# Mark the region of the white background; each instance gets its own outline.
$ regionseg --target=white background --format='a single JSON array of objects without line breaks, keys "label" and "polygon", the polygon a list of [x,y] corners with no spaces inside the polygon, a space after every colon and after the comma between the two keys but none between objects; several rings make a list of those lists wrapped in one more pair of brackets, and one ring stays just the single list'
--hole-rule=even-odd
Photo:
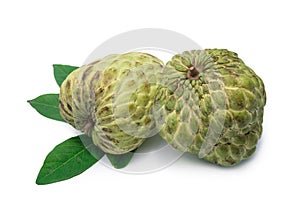
[{"label": "white background", "polygon": [[[297,1],[198,1],[124,1],[80,1],[22,1],[11,0],[0,2],[0,24],[1,102],[0,107],[1,117],[0,176],[1,188],[0,199],[109,199],[156,199],[160,198],[175,199],[269,199],[273,198],[284,199],[299,199],[300,156],[299,145],[300,137],[299,128],[299,45],[299,22],[300,16]],[[214,166],[186,155],[170,167],[156,173],[141,175],[133,175],[116,172],[100,164],[95,165],[81,175],[66,181],[44,186],[35,185],[36,177],[46,155],[57,144],[74,135],[74,130],[64,123],[53,121],[39,115],[26,101],[45,93],[55,93],[59,90],[52,75],[52,63],[76,65],[82,64],[88,55],[100,44],[111,37],[123,32],[139,28],[161,28],[168,29],[181,33],[194,40],[204,48],[226,48],[238,52],[240,57],[257,72],[266,85],[267,97],[264,120],[264,131],[256,153],[250,160],[232,168],[223,168]]]}]

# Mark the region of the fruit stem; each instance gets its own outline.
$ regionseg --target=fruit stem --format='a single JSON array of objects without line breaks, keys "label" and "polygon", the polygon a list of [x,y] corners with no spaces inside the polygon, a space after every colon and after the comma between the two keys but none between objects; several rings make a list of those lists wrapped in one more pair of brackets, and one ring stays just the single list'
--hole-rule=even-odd
[{"label": "fruit stem", "polygon": [[188,72],[187,75],[190,80],[197,80],[199,77],[199,71],[195,68],[197,67],[191,66],[193,67],[190,67]]}]

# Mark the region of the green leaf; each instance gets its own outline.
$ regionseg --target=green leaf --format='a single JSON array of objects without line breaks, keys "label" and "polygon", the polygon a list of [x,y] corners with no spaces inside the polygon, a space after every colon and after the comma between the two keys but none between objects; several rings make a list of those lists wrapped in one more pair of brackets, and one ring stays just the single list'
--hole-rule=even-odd
[{"label": "green leaf", "polygon": [[47,156],[41,169],[36,180],[36,184],[41,185],[48,184],[69,179],[75,176],[80,174],[89,168],[105,155],[98,147],[93,144],[91,139],[86,135],[81,135],[79,136],[73,137],[56,146]]},{"label": "green leaf", "polygon": [[71,72],[77,69],[79,67],[67,65],[55,64],[53,64],[54,74],[55,79],[58,85],[59,85],[60,87],[63,82]]},{"label": "green leaf", "polygon": [[59,94],[44,94],[32,100],[30,100],[26,101],[42,115],[48,118],[64,122],[65,120],[61,117],[59,109]]},{"label": "green leaf", "polygon": [[120,155],[108,154],[107,152],[106,155],[110,161],[111,163],[114,167],[114,168],[119,169],[126,167],[132,158],[134,154],[133,152],[128,152],[128,153]]}]

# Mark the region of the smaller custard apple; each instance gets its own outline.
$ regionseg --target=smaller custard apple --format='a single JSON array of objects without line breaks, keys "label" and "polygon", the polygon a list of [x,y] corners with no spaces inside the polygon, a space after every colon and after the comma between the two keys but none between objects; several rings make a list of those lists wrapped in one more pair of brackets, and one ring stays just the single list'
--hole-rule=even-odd
[{"label": "smaller custard apple", "polygon": [[207,49],[203,50],[197,50],[187,51],[174,56],[166,65],[164,69],[165,76],[154,100],[155,104],[161,105],[157,111],[156,119],[162,119],[166,122],[161,127],[160,134],[169,144],[180,151],[193,153],[210,162],[223,166],[231,166],[235,165],[251,156],[256,149],[256,145],[262,133],[262,127],[264,107],[266,102],[266,95],[263,82],[260,77],[241,60],[236,53],[223,49]]},{"label": "smaller custard apple", "polygon": [[155,70],[164,68],[163,62],[157,58],[149,54],[140,52],[132,52],[118,55],[110,55],[89,64],[83,66],[73,71],[62,84],[60,90],[60,113],[65,120],[75,128],[85,133],[92,138],[94,144],[102,149],[104,152],[112,154],[123,154],[138,148],[149,135],[155,124],[150,111],[157,88],[155,81],[150,81],[148,75],[146,78],[146,72],[150,73]]}]

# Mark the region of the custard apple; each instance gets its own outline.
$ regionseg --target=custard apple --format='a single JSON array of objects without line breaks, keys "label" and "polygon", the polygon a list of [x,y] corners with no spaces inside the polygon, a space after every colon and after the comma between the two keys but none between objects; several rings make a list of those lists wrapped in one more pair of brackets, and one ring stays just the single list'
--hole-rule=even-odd
[{"label": "custard apple", "polygon": [[60,91],[60,111],[63,118],[74,127],[90,136],[94,144],[101,148],[104,152],[112,154],[123,154],[139,147],[155,127],[155,122],[150,111],[156,91],[158,87],[155,83],[155,80],[150,80],[153,76],[148,76],[152,71],[156,71],[163,68],[163,62],[150,54],[138,52],[131,52],[126,54],[116,55],[110,55],[87,65],[85,65],[73,71],[62,84]]},{"label": "custard apple", "polygon": [[241,60],[236,53],[223,49],[206,49],[204,50],[197,50],[187,51],[174,56],[166,65],[164,72],[165,75],[155,97],[154,102],[155,105],[160,105],[156,113],[156,119],[165,121],[160,130],[160,135],[171,145],[180,151],[193,153],[210,162],[223,166],[233,166],[252,155],[256,148],[256,145],[261,136],[262,131],[263,113],[266,100],[266,95],[263,82],[260,77]]}]

